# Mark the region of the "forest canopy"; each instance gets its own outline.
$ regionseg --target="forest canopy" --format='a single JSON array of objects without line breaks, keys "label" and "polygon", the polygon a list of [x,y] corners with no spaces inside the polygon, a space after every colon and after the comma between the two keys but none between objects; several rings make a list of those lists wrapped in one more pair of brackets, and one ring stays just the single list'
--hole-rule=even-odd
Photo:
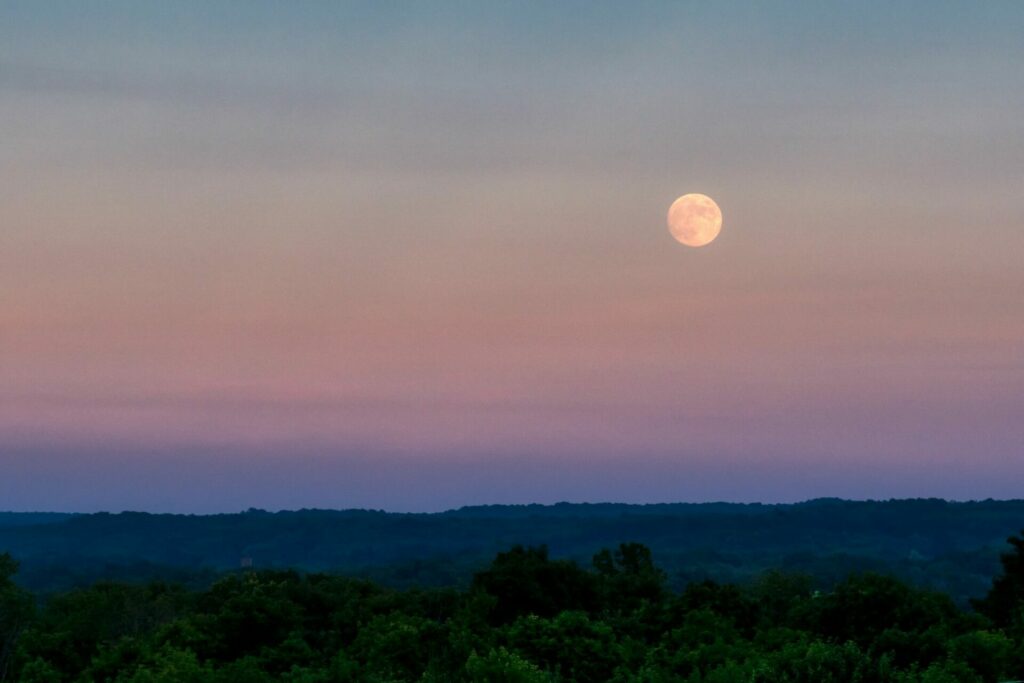
[{"label": "forest canopy", "polygon": [[24,681],[119,681],[135,683],[171,681],[432,682],[632,681],[866,683],[990,683],[1024,676],[1024,537],[1013,537],[989,593],[975,602],[977,611],[958,607],[948,595],[913,587],[891,576],[863,572],[849,576],[827,591],[814,590],[810,577],[771,570],[743,587],[705,578],[673,591],[647,546],[630,542],[596,552],[588,566],[552,557],[546,547],[518,545],[500,553],[463,588],[395,590],[370,581],[329,574],[266,570],[237,570],[202,591],[167,582],[136,584],[104,582],[35,600],[12,580],[18,565],[7,555],[0,556],[0,679]]}]

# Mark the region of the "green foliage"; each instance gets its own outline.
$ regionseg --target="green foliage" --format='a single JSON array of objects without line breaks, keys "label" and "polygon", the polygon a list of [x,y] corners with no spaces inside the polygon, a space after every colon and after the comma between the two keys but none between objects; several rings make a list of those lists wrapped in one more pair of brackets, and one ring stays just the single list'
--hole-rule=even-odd
[{"label": "green foliage", "polygon": [[601,584],[603,589],[602,598],[603,604],[614,609],[623,610],[636,609],[643,601],[656,602],[661,601],[665,594],[667,577],[665,573],[654,565],[650,549],[640,543],[623,543],[613,552],[605,548],[593,557],[592,564],[597,573],[603,580]]},{"label": "green foliage", "polygon": [[201,683],[210,679],[212,673],[209,667],[200,665],[195,654],[190,651],[165,646],[156,654],[151,662],[142,664],[133,672],[129,675],[118,676],[117,680],[126,683]]},{"label": "green foliage", "polygon": [[198,592],[162,583],[139,585],[101,583],[48,597],[38,609],[12,579],[17,566],[8,556],[0,556],[0,623],[11,640],[8,679],[36,683],[107,681],[115,683],[211,682],[370,683],[531,683],[562,681],[640,683],[995,683],[1021,676],[1022,635],[1013,621],[1004,626],[961,610],[947,596],[915,588],[891,577],[856,573],[826,591],[813,591],[811,579],[796,573],[769,572],[746,587],[700,579],[675,593],[645,546],[631,542],[594,554],[592,571],[550,556],[546,548],[515,546],[477,573],[469,590],[393,590],[363,580],[290,571],[257,571],[228,576]]},{"label": "green foliage", "polygon": [[977,608],[999,626],[1024,631],[1024,531],[1019,535],[1006,539],[1011,546],[1011,551],[1001,555],[1002,572],[993,582],[991,589],[985,598],[974,603]]},{"label": "green foliage", "polygon": [[757,604],[762,618],[768,625],[787,625],[793,622],[795,610],[799,609],[813,594],[813,580],[810,576],[771,570],[753,582],[749,589],[750,596]]},{"label": "green foliage", "polygon": [[138,640],[189,610],[193,597],[178,587],[155,584],[144,586],[103,583],[52,598],[33,626],[22,636],[22,649],[32,652],[32,658],[40,658],[66,678],[92,668],[95,657],[94,676],[102,678],[117,671],[124,663],[140,656]]},{"label": "green foliage", "polygon": [[492,611],[492,622],[502,624],[524,615],[552,616],[566,610],[591,610],[597,603],[597,594],[594,576],[586,572],[570,561],[562,560],[554,561],[549,558],[547,546],[533,547],[514,546],[509,552],[499,553],[490,567],[474,576],[473,587],[494,597],[496,602]]},{"label": "green foliage", "polygon": [[0,554],[0,681],[5,681],[9,679],[10,668],[18,642],[32,615],[33,607],[30,596],[13,583],[13,578],[18,569],[18,565],[8,553]]},{"label": "green foliage", "polygon": [[966,665],[972,670],[986,683],[996,682],[1003,673],[1011,671],[1015,645],[1012,640],[1002,633],[989,631],[972,631],[952,638],[947,644],[949,659]]},{"label": "green foliage", "polygon": [[543,673],[538,667],[514,652],[509,651],[502,646],[497,649],[491,649],[486,656],[480,656],[473,652],[468,659],[466,665],[466,673],[470,682],[474,683],[544,683],[551,680],[549,676]]},{"label": "green foliage", "polygon": [[530,615],[519,619],[502,632],[510,647],[524,655],[527,659],[568,680],[579,681],[597,681],[604,680],[617,663],[615,635],[609,626],[599,621],[593,621],[585,613],[566,611],[550,619]]},{"label": "green foliage", "polygon": [[952,623],[960,614],[947,596],[914,589],[891,577],[866,574],[853,576],[838,585],[835,590],[817,600],[807,603],[803,617],[813,629],[838,642],[852,641],[863,647],[869,646],[879,638],[883,632],[895,629],[909,633],[920,633],[934,625]]}]

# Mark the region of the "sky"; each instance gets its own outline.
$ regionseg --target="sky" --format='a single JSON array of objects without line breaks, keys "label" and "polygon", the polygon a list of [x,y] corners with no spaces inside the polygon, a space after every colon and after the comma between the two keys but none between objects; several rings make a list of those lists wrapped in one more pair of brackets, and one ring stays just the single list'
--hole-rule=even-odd
[{"label": "sky", "polygon": [[[0,509],[202,512],[315,507],[432,511],[472,504],[574,501],[794,501],[823,496],[997,498],[1019,496],[1024,473],[1024,4],[1018,2],[421,2],[181,2],[5,0],[0,6]],[[664,220],[672,200],[691,191],[713,196],[723,213],[722,234],[708,247],[692,249],[672,241]]]}]

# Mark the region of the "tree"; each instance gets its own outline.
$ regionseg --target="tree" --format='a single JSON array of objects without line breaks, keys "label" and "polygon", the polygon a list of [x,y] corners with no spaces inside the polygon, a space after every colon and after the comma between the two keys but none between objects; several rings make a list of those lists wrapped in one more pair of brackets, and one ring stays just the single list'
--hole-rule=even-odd
[{"label": "tree", "polygon": [[974,606],[993,621],[997,625],[1003,628],[1011,628],[1017,631],[1024,631],[1024,531],[1018,536],[1012,536],[1006,540],[1011,545],[1012,550],[1001,555],[1002,573],[994,579],[990,590],[985,598],[973,602]]},{"label": "tree", "polygon": [[660,601],[664,597],[666,577],[664,572],[655,566],[650,549],[639,543],[623,543],[613,552],[604,548],[593,557],[592,563],[603,583],[603,599],[606,604],[614,603],[621,608],[633,609],[643,600],[654,602]]},{"label": "tree", "polygon": [[492,650],[485,656],[480,656],[475,652],[471,653],[466,663],[466,671],[472,683],[542,683],[550,680],[550,677],[529,661],[501,647]]},{"label": "tree", "polygon": [[532,614],[548,618],[566,610],[592,611],[597,604],[597,594],[593,575],[585,571],[569,560],[549,560],[547,546],[525,547],[517,545],[507,552],[499,553],[489,568],[475,575],[473,587],[497,598],[492,614],[492,620],[499,624],[507,623],[521,616]]},{"label": "tree", "polygon": [[791,621],[791,612],[811,597],[813,581],[811,577],[803,574],[789,573],[774,570],[765,573],[750,587],[749,593],[760,607],[761,616],[767,626],[789,625]]},{"label": "tree", "polygon": [[583,683],[604,681],[608,680],[618,661],[618,654],[615,647],[615,637],[610,626],[602,621],[592,620],[584,612],[566,611],[551,619],[547,619],[533,615],[520,618],[505,629],[509,643],[516,651],[550,672],[554,672],[564,680],[579,681]]},{"label": "tree", "polygon": [[864,648],[870,647],[885,631],[897,630],[910,634],[921,634],[932,628],[953,626],[959,612],[948,596],[915,589],[894,578],[872,574],[852,576],[838,585],[833,592],[805,604],[806,608],[802,616],[810,629],[836,642],[852,641]]},{"label": "tree", "polygon": [[33,604],[30,596],[13,582],[12,578],[17,572],[18,564],[7,552],[0,555],[0,681],[6,681],[10,675],[11,664],[18,640],[30,620],[33,610]]},{"label": "tree", "polygon": [[703,609],[725,618],[741,632],[750,633],[758,621],[757,605],[745,596],[737,586],[718,583],[712,580],[690,583],[677,600],[675,610],[685,613]]},{"label": "tree", "polygon": [[199,664],[194,653],[167,647],[156,653],[153,662],[139,667],[131,677],[127,679],[127,683],[199,683],[210,680],[211,674],[210,669]]},{"label": "tree", "polygon": [[[31,628],[23,635],[20,649],[26,650],[29,661],[39,656],[68,679],[74,678],[90,667],[95,656],[102,650],[106,653],[98,665],[110,658],[112,667],[119,668],[118,657],[134,658],[138,643],[155,629],[171,621],[189,601],[183,590],[161,584],[138,586],[110,583],[101,583],[90,587],[55,596],[48,601]],[[109,650],[124,644],[127,650],[116,655]],[[96,671],[94,676],[102,681],[107,672]]]}]

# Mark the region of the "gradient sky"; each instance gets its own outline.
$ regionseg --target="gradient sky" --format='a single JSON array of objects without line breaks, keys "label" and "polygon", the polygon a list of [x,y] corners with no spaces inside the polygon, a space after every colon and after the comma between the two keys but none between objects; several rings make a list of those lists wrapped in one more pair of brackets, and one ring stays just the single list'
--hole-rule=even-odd
[{"label": "gradient sky", "polygon": [[[210,511],[313,506],[429,510],[486,502],[738,500],[787,501],[822,496],[1020,497],[1024,469],[1024,2],[620,3],[50,2],[6,0],[0,4],[0,509]],[[664,214],[676,195],[706,192],[723,208],[724,228],[716,243],[696,251],[674,243]]]}]

